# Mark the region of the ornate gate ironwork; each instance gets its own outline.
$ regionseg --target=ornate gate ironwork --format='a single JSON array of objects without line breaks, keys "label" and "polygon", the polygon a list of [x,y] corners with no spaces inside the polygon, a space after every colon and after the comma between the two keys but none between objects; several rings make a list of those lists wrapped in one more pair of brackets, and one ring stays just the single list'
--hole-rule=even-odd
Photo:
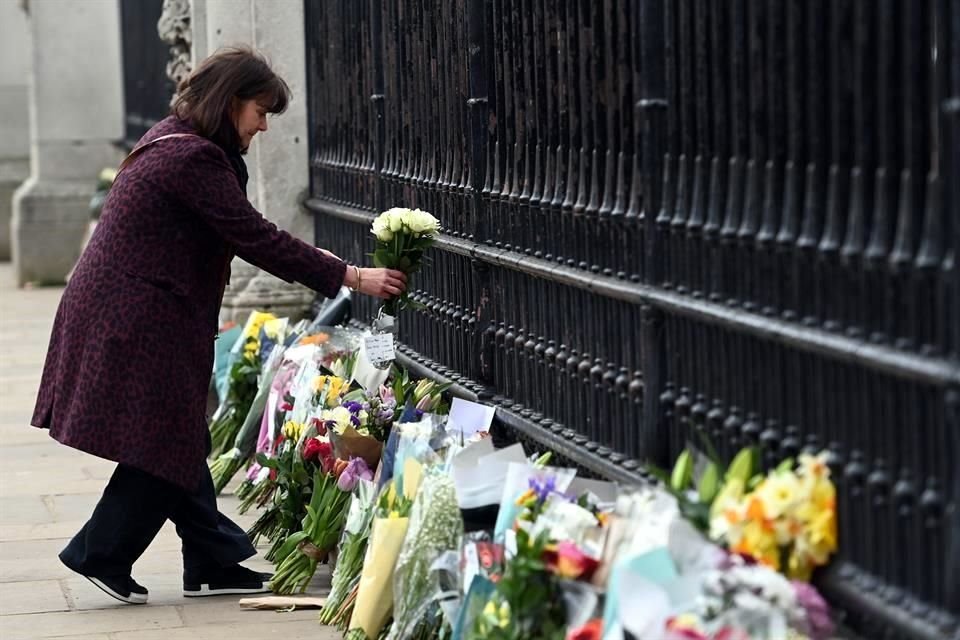
[{"label": "ornate gate ironwork", "polygon": [[[445,227],[431,267],[413,281],[422,309],[399,318],[405,360],[457,382],[461,392],[494,401],[501,423],[595,473],[617,478],[642,477],[640,459],[667,463],[696,429],[705,430],[727,455],[746,441],[759,443],[768,462],[807,449],[828,449],[840,496],[841,554],[819,584],[850,625],[870,637],[942,638],[956,628],[960,606],[960,472],[960,281],[955,260],[960,241],[960,3],[955,0],[663,0],[564,2],[545,0],[306,0],[312,197],[318,243],[362,265],[371,245],[368,226],[375,212],[391,206],[419,206],[438,215]],[[373,302],[361,300],[355,317],[373,318]]]},{"label": "ornate gate ironwork", "polygon": [[163,0],[120,0],[121,33],[125,111],[125,125],[124,144],[131,149],[147,130],[168,114],[170,100],[174,89],[172,81],[165,75],[170,48],[158,37],[157,24],[162,12]]}]

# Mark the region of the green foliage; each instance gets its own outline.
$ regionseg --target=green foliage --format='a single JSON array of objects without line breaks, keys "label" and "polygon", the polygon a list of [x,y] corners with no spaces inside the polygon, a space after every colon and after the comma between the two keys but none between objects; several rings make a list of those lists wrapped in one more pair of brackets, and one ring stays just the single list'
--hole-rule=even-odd
[{"label": "green foliage", "polygon": [[497,584],[494,597],[477,619],[467,636],[472,640],[562,640],[565,636],[565,613],[561,589],[558,579],[548,569],[543,559],[548,540],[545,533],[534,539],[522,529],[517,531],[517,554],[507,562],[503,576]]},{"label": "green foliage", "polygon": [[732,481],[739,482],[748,487],[762,478],[759,467],[759,455],[756,447],[746,447],[740,450],[728,466],[724,465],[717,452],[707,436],[698,431],[708,461],[698,479],[694,477],[694,451],[688,447],[679,454],[672,469],[668,472],[653,465],[648,465],[648,471],[662,482],[663,488],[676,498],[681,515],[703,532],[709,531],[711,506],[725,485]]}]

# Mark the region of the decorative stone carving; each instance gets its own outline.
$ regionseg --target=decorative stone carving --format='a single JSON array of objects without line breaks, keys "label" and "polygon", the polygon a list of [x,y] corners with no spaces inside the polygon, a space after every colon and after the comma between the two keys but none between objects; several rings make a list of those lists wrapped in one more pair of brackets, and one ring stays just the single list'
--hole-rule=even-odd
[{"label": "decorative stone carving", "polygon": [[[167,64],[166,72],[168,77],[173,81],[175,88],[192,70],[191,56],[192,34],[190,18],[190,0],[164,0],[162,11],[157,27],[159,36],[162,40],[170,45],[170,59]],[[170,104],[175,100],[177,96],[175,91]]]}]

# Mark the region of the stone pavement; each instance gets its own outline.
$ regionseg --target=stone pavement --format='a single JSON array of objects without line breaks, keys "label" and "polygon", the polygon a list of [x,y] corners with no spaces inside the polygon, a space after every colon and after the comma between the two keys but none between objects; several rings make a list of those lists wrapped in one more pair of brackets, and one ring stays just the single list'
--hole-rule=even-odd
[{"label": "stone pavement", "polygon": [[[61,640],[241,640],[265,638],[340,638],[338,633],[316,622],[317,611],[307,610],[285,613],[239,610],[236,596],[191,599],[182,597],[179,540],[169,522],[134,568],[134,577],[150,591],[150,604],[140,606],[120,604],[63,566],[56,555],[89,516],[115,465],[57,444],[44,431],[28,426],[54,315],[62,288],[17,290],[10,263],[0,264],[0,640],[36,640],[55,637]],[[247,527],[254,518],[235,516],[236,499],[228,495],[220,499],[220,509]],[[310,589],[311,594],[322,595],[329,583],[329,575],[323,567]],[[270,564],[258,557],[246,565],[268,571]]]}]

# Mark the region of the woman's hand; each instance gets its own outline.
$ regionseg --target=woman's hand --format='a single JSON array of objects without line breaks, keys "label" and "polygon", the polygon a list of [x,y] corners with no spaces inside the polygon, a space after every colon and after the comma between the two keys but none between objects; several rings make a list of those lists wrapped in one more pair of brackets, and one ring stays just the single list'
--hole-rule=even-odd
[{"label": "woman's hand", "polygon": [[406,288],[407,277],[403,272],[395,270],[382,268],[359,268],[352,266],[348,266],[344,278],[344,285],[368,295],[385,299],[396,297],[403,293]]}]

